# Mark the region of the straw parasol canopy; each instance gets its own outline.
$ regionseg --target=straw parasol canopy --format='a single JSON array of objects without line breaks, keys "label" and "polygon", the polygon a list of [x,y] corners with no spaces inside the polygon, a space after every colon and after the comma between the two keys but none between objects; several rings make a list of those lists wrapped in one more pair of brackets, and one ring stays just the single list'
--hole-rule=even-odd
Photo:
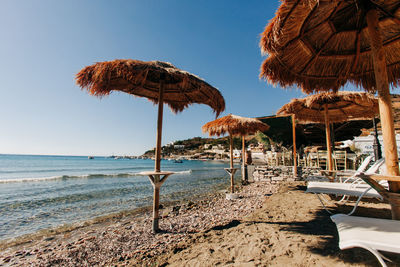
[{"label": "straw parasol canopy", "polygon": [[157,104],[159,100],[159,91],[160,83],[164,82],[164,95],[163,102],[167,104],[174,113],[181,112],[190,105],[196,103],[209,105],[218,116],[225,108],[225,103],[224,99],[219,91],[197,76],[177,68],[169,62],[154,61],[146,62],[138,60],[125,59],[112,60],[114,61],[99,62],[84,68],[76,75],[76,81],[79,86],[86,88],[89,93],[96,96],[102,96],[110,94],[112,90],[120,91],[140,97],[144,97]]},{"label": "straw parasol canopy", "polygon": [[295,114],[297,120],[301,123],[325,123],[325,107],[327,106],[328,111],[329,123],[335,123],[353,120],[361,120],[374,118],[378,112],[378,101],[374,96],[368,93],[343,91],[336,93],[321,93],[309,96],[301,99],[292,99],[291,101],[280,108],[277,113],[279,115],[284,115]]},{"label": "straw parasol canopy", "polygon": [[[285,86],[299,85],[305,93],[324,91],[338,91],[340,87],[349,82],[362,87],[369,92],[378,92],[380,117],[382,128],[387,171],[391,175],[400,175],[393,120],[393,112],[389,87],[399,86],[400,72],[400,4],[398,0],[356,0],[350,1],[328,0],[284,0],[278,10],[276,15],[266,27],[260,42],[262,52],[270,54],[262,65],[260,76],[272,83]],[[389,186],[391,192],[400,192],[400,182],[391,182]],[[400,219],[400,206],[392,206],[392,212],[393,218]]]},{"label": "straw parasol canopy", "polygon": [[369,9],[377,10],[382,42],[386,59],[388,78],[389,83],[393,86],[399,86],[400,76],[400,5],[398,0],[383,0],[367,1],[363,0],[345,1],[305,0],[285,0],[277,11],[276,15],[266,27],[261,37],[260,45],[263,53],[268,53],[269,57],[263,63],[260,76],[274,84],[278,83],[285,87],[297,84],[306,93],[331,90],[336,91],[342,86],[349,81],[359,86],[370,92],[376,92],[376,85],[373,60],[371,50],[370,34],[368,30],[366,15]]},{"label": "straw parasol canopy", "polygon": [[330,131],[330,124],[333,123],[348,121],[352,120],[369,119],[374,118],[378,112],[378,103],[376,98],[372,94],[367,93],[343,91],[343,92],[334,93],[330,92],[313,95],[300,99],[293,99],[278,110],[277,115],[289,115],[294,114],[296,119],[301,123],[325,123],[326,138],[328,154],[328,170],[332,171],[332,157]]},{"label": "straw parasol canopy", "polygon": [[258,131],[262,131],[263,132],[268,130],[269,126],[257,119],[253,118],[248,118],[230,114],[229,115],[219,118],[213,121],[209,122],[202,126],[203,132],[208,132],[210,136],[219,136],[223,135],[227,133],[232,136],[244,136],[254,134]]},{"label": "straw parasol canopy", "polygon": [[198,77],[185,71],[179,69],[169,63],[157,61],[146,62],[137,60],[120,60],[116,60],[96,63],[90,66],[83,68],[76,76],[76,82],[82,89],[86,89],[90,94],[101,97],[109,94],[113,91],[121,91],[133,95],[146,98],[158,105],[157,136],[156,140],[155,161],[155,168],[154,172],[147,172],[142,174],[148,175],[152,184],[154,189],[153,212],[153,232],[159,232],[158,222],[159,212],[159,191],[162,184],[172,172],[161,172],[161,144],[163,112],[163,104],[165,103],[176,113],[181,111],[190,105],[196,103],[201,104],[205,104],[211,107],[217,116],[225,109],[225,103],[224,99],[219,91]]},{"label": "straw parasol canopy", "polygon": [[[254,134],[258,131],[262,131],[263,132],[268,130],[269,126],[257,119],[253,118],[248,118],[230,114],[229,115],[219,118],[213,121],[209,122],[202,126],[202,131],[207,132],[211,136],[220,136],[228,133],[230,137],[230,167],[229,171],[231,178],[231,192],[234,193],[234,182],[233,178],[235,171],[233,167],[233,136],[242,136],[242,156],[244,156],[244,140],[244,136]],[[244,157],[242,158],[242,164],[244,164]]]}]

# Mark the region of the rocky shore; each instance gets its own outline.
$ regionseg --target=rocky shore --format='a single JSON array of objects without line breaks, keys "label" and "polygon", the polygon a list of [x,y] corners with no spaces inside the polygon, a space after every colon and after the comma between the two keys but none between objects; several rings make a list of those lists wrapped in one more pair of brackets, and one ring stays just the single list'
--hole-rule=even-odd
[{"label": "rocky shore", "polygon": [[225,199],[225,191],[214,194],[194,202],[189,202],[164,208],[161,213],[160,227],[164,232],[155,235],[151,233],[151,212],[147,211],[143,214],[129,213],[114,217],[92,224],[84,224],[71,230],[57,231],[53,234],[47,234],[37,239],[27,240],[22,244],[3,246],[0,256],[0,266],[92,266],[117,264],[122,265],[146,265],[152,263],[155,258],[172,249],[180,242],[194,234],[212,229],[216,229],[248,215],[262,206],[266,198],[276,191],[278,186],[264,183],[254,183],[243,187],[239,191],[239,199],[231,201]]}]

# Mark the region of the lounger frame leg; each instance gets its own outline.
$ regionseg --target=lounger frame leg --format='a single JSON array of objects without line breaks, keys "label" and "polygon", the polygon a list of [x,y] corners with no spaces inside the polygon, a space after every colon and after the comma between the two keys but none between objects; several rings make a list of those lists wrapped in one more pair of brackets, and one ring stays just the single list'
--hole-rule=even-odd
[{"label": "lounger frame leg", "polygon": [[[353,208],[350,212],[351,213],[345,214],[351,216],[356,210],[361,200],[368,191],[372,189],[372,187],[366,189],[358,198]],[[329,214],[333,215],[335,213],[330,212],[327,208],[322,199],[322,198],[319,193],[313,193],[317,196],[321,203],[323,207]],[[347,196],[347,198],[343,204],[345,204],[348,200],[350,196]],[[344,195],[342,199],[339,202],[343,201],[346,197],[346,195]]]},{"label": "lounger frame leg", "polygon": [[320,196],[321,195],[317,193],[313,193],[316,195],[317,195],[317,196],[321,203],[324,209],[331,215],[333,215],[333,213],[328,210],[326,206],[322,200]]},{"label": "lounger frame leg", "polygon": [[355,204],[355,205],[350,213],[346,214],[350,216],[351,215],[354,213],[359,204],[359,203],[365,194],[371,189],[373,188],[371,187],[367,189],[358,197],[358,198]]},{"label": "lounger frame leg", "polygon": [[386,262],[385,264],[384,260],[391,262],[392,262],[391,260],[384,256],[376,250],[369,247],[358,244],[357,243],[357,247],[360,247],[365,249],[371,252],[378,260],[382,267],[387,267]]}]

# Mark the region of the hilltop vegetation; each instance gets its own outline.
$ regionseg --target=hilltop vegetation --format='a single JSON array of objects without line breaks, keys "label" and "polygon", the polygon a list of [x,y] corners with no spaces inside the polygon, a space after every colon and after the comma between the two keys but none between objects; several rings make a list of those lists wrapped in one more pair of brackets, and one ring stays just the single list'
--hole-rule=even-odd
[{"label": "hilltop vegetation", "polygon": [[[183,156],[192,156],[197,154],[199,156],[213,156],[211,152],[206,152],[205,144],[209,145],[209,148],[218,147],[226,152],[230,151],[229,150],[229,137],[215,138],[209,138],[196,137],[188,139],[176,141],[170,144],[166,145],[162,147],[162,153],[163,157],[176,156],[182,155]],[[241,149],[242,143],[241,138],[233,138],[233,145],[235,149]],[[145,152],[142,156],[150,157],[154,156],[154,149]],[[253,143],[257,143],[257,141],[254,137],[252,140],[246,142],[246,144]]]}]

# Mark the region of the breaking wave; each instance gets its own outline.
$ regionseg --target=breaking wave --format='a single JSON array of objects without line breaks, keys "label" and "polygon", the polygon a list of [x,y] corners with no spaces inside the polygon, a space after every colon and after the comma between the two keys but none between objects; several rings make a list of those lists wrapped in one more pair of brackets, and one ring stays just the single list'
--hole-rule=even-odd
[{"label": "breaking wave", "polygon": [[[124,172],[122,173],[106,174],[102,173],[78,175],[62,175],[58,176],[40,177],[25,178],[5,179],[0,179],[0,184],[3,183],[13,183],[36,182],[54,181],[58,180],[79,179],[85,179],[108,178],[119,178],[137,176],[144,176],[139,172]],[[191,169],[188,170],[175,172],[173,173],[178,174],[185,175],[193,173]]]}]

